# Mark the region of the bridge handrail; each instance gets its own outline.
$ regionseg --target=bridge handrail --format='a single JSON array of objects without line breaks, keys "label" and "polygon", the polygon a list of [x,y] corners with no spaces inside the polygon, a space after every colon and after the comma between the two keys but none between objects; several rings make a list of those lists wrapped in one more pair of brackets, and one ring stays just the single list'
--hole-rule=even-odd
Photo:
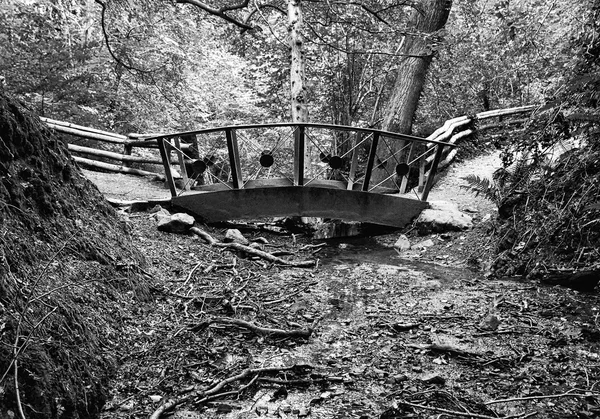
[{"label": "bridge handrail", "polygon": [[383,136],[400,140],[405,140],[429,144],[444,145],[442,146],[456,147],[456,145],[440,141],[430,140],[420,137],[392,132],[383,130],[342,125],[315,123],[298,123],[290,122],[288,123],[247,124],[225,126],[208,128],[197,130],[187,131],[143,137],[143,141],[147,141],[201,134],[205,134],[230,130],[256,129],[263,128],[292,127],[296,127],[330,129],[342,131],[348,131],[366,133],[376,133]]}]

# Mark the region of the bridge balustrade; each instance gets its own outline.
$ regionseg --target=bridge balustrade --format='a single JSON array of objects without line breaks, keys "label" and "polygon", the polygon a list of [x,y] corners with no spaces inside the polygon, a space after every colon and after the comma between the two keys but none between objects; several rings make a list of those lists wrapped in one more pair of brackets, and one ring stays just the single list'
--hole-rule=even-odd
[{"label": "bridge balustrade", "polygon": [[[271,124],[228,126],[154,136],[145,140],[156,140],[162,157],[167,182],[174,198],[192,190],[201,192],[289,186],[320,187],[387,194],[394,193],[404,194],[419,178],[420,199],[426,201],[444,148],[454,145],[413,136],[372,129],[336,125],[304,123],[275,123]],[[179,188],[172,174],[169,155],[171,150],[175,151],[179,158],[183,181]],[[427,180],[423,179],[424,161],[432,162]],[[184,150],[181,146],[181,139],[191,139],[193,146]]]}]

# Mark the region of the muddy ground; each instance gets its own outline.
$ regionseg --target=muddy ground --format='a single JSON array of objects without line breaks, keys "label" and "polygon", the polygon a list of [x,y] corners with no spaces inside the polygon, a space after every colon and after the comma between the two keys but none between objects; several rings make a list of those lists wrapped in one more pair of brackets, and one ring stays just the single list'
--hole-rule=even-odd
[{"label": "muddy ground", "polygon": [[[123,337],[119,373],[111,388],[112,398],[102,417],[108,418],[172,417],[177,418],[417,418],[498,417],[585,418],[600,417],[598,382],[600,378],[600,329],[598,296],[531,282],[486,279],[481,248],[489,245],[488,225],[481,221],[494,211],[493,205],[460,189],[463,173],[490,172],[489,156],[456,167],[441,182],[431,198],[453,200],[473,214],[476,226],[472,231],[430,236],[435,246],[398,254],[390,247],[401,232],[370,238],[358,238],[323,242],[282,230],[278,235],[256,223],[242,230],[248,239],[262,240],[265,251],[289,253],[283,258],[317,261],[312,268],[285,267],[206,245],[199,237],[158,232],[151,213],[121,213],[133,230],[132,238],[151,263],[148,273],[154,280],[153,299],[122,318],[128,333]],[[228,225],[202,227],[221,239]],[[407,233],[413,243],[424,239],[408,228]],[[99,185],[108,194],[110,185]]]}]

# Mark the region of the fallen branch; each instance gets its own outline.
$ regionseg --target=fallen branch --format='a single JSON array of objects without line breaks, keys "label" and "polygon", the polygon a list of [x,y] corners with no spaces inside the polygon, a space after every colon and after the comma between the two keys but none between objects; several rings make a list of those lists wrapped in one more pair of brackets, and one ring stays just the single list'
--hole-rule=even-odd
[{"label": "fallen branch", "polygon": [[594,396],[598,397],[600,394],[587,394],[571,393],[576,390],[574,390],[570,390],[564,393],[548,395],[520,397],[494,400],[483,403],[486,405],[504,403],[522,401],[536,400],[556,398],[569,397],[569,396],[574,397],[589,397]]},{"label": "fallen branch", "polygon": [[279,299],[266,301],[261,304],[266,305],[271,305],[280,303],[292,297],[308,290],[311,286],[317,284],[315,283],[311,283],[303,288],[298,290]]},{"label": "fallen branch", "polygon": [[[228,384],[238,381],[253,375],[258,376],[265,373],[270,373],[294,370],[295,369],[301,369],[312,368],[305,365],[294,365],[289,367],[270,367],[244,370],[240,374],[224,379],[212,387],[207,389],[194,391],[178,399],[173,399],[160,406],[148,419],[159,419],[164,414],[171,411],[177,406],[192,399],[198,398],[202,398],[201,402],[210,400],[210,396],[216,395],[220,390]],[[257,379],[255,376],[251,382]]]},{"label": "fallen branch", "polygon": [[262,335],[274,337],[297,338],[303,338],[308,339],[311,335],[313,330],[312,328],[287,330],[267,328],[239,319],[225,318],[215,318],[201,323],[191,328],[192,331],[197,331],[202,330],[212,324],[229,324],[247,329],[259,335]]},{"label": "fallen branch", "polygon": [[[498,419],[498,416],[491,416],[466,412],[454,411],[446,409],[423,405],[416,404],[404,401],[399,401],[400,404],[422,409],[427,410],[448,414],[454,416],[466,417],[470,418],[481,419]],[[527,414],[519,414],[501,417],[501,419],[514,419],[519,418],[524,419],[535,415],[539,412],[532,412]]]},{"label": "fallen branch", "polygon": [[302,267],[311,267],[315,265],[315,261],[289,261],[278,257],[271,254],[255,248],[237,243],[223,243],[219,242],[214,244],[216,246],[231,249],[237,250],[252,255],[256,256],[273,263],[287,266]]},{"label": "fallen branch", "polygon": [[210,235],[210,234],[199,228],[195,227],[190,227],[190,231],[202,239],[206,242],[211,245],[218,243],[219,242]]},{"label": "fallen branch", "polygon": [[213,246],[229,249],[232,249],[250,254],[273,263],[281,265],[297,267],[310,267],[315,266],[316,262],[314,261],[289,261],[278,257],[274,255],[255,248],[237,243],[226,243],[220,242],[215,239],[208,233],[196,227],[193,227],[189,230],[201,238],[209,244]]},{"label": "fallen branch", "polygon": [[423,345],[415,344],[408,344],[405,346],[409,347],[422,350],[427,350],[436,352],[440,352],[451,353],[457,355],[472,357],[473,356],[479,356],[479,354],[474,353],[466,351],[450,345],[446,345],[433,343],[434,344],[427,344]]}]

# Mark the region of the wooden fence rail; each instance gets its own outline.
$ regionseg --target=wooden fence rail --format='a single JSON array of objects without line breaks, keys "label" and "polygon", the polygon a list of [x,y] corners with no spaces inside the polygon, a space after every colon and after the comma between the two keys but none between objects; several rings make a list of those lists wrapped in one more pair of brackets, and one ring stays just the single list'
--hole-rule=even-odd
[{"label": "wooden fence rail", "polygon": [[[476,128],[473,123],[493,118],[533,112],[537,108],[537,104],[510,108],[493,110],[479,113],[472,116],[460,116],[446,121],[443,126],[439,128],[426,138],[427,140],[443,142],[456,145],[461,140],[469,136],[487,129],[502,127],[502,123],[484,125]],[[419,191],[423,191],[425,181],[428,177],[435,157],[433,144],[429,144],[425,157],[421,159],[421,163],[419,183]],[[456,155],[458,150],[457,148],[446,148],[441,160],[436,169],[438,171],[449,165]],[[523,118],[513,121],[506,122],[508,125],[525,123],[529,119]]]}]

